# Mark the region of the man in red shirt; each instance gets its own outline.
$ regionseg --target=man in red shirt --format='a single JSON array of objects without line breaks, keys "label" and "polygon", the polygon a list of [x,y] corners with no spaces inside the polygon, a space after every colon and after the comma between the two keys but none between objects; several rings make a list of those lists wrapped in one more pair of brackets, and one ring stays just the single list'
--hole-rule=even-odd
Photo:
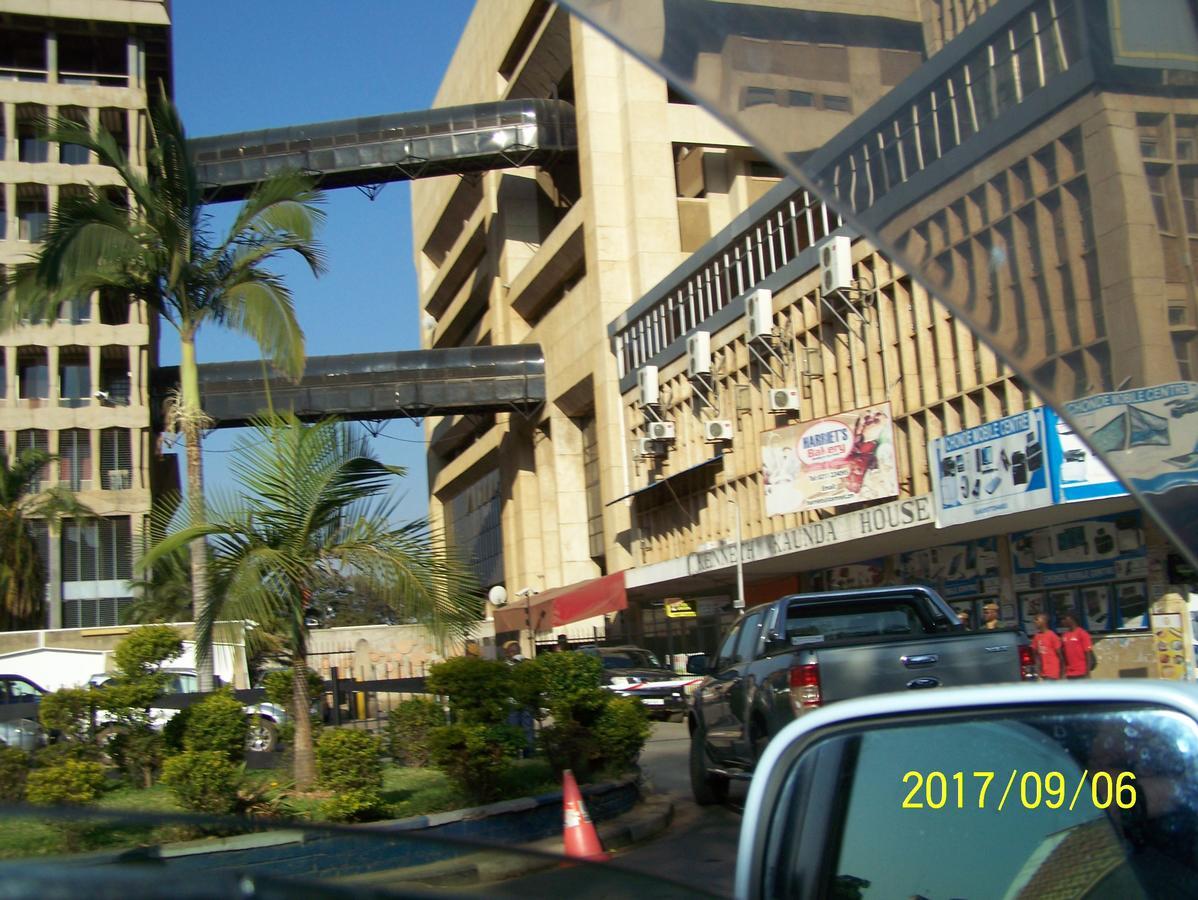
[{"label": "man in red shirt", "polygon": [[1038,666],[1038,672],[1041,678],[1047,680],[1057,680],[1061,678],[1062,668],[1061,653],[1062,641],[1049,627],[1048,616],[1042,613],[1035,616],[1035,623],[1037,627],[1037,632],[1031,639],[1032,648],[1036,655]]},{"label": "man in red shirt", "polygon": [[1093,645],[1090,635],[1078,625],[1076,618],[1070,614],[1065,614],[1060,618],[1066,630],[1061,636],[1065,666],[1064,674],[1066,679],[1090,678],[1091,662],[1093,655]]}]

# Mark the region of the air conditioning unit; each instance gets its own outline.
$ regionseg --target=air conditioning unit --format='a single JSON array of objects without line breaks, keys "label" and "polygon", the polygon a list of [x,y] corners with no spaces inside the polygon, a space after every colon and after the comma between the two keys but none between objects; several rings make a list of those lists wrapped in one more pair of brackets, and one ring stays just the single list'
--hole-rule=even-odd
[{"label": "air conditioning unit", "polygon": [[675,440],[675,426],[673,422],[659,421],[647,423],[647,434],[649,439],[654,441]]},{"label": "air conditioning unit", "polygon": [[639,438],[636,442],[636,455],[643,457],[657,457],[662,455],[662,450],[658,442],[650,438]]},{"label": "air conditioning unit", "polygon": [[712,364],[710,342],[710,333],[706,331],[698,331],[687,337],[688,376],[692,378],[711,374]]},{"label": "air conditioning unit", "polygon": [[129,470],[125,469],[107,470],[109,490],[127,490],[131,488],[131,474]]},{"label": "air conditioning unit", "polygon": [[656,406],[660,403],[660,392],[658,376],[658,366],[644,366],[637,371],[637,379],[639,394],[639,406],[644,407]]},{"label": "air conditioning unit", "polygon": [[759,288],[750,292],[746,298],[746,313],[747,337],[749,341],[772,336],[773,325],[772,293],[769,289]]},{"label": "air conditioning unit", "polygon": [[711,443],[732,441],[734,434],[733,423],[729,420],[708,420],[703,423],[704,437],[705,441]]},{"label": "air conditioning unit", "polygon": [[853,284],[853,274],[851,256],[851,239],[845,236],[835,236],[826,240],[819,248],[821,287],[825,295],[838,290],[851,288]]},{"label": "air conditioning unit", "polygon": [[768,395],[770,411],[775,413],[784,412],[795,412],[800,410],[800,393],[798,389],[793,387],[769,388]]}]

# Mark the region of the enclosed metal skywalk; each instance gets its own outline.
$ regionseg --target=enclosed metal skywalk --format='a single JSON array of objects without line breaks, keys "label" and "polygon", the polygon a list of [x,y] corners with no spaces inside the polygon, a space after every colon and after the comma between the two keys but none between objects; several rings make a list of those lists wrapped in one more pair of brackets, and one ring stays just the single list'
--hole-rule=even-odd
[{"label": "enclosed metal skywalk", "polygon": [[578,149],[574,106],[561,100],[518,99],[196,138],[188,141],[208,203],[242,199],[262,180],[284,169],[296,169],[318,175],[320,188],[369,187],[397,181],[451,174],[469,174],[496,169],[550,164],[558,155]]},{"label": "enclosed metal skywalk", "polygon": [[[308,422],[333,414],[344,419],[371,420],[510,411],[529,412],[545,401],[544,353],[537,344],[355,354],[309,358],[299,384],[273,374],[269,382],[270,405],[277,411],[292,411]],[[199,378],[203,408],[217,428],[245,426],[252,417],[269,409],[262,363],[255,361],[201,364]],[[156,371],[154,393],[157,402],[178,384],[178,367],[162,367]]]}]

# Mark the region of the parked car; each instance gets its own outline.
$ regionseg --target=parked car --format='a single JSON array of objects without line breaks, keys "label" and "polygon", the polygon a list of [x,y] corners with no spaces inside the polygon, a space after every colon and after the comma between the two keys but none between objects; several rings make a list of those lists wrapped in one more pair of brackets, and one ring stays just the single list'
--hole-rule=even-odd
[{"label": "parked car", "polygon": [[37,704],[46,692],[43,688],[24,676],[13,674],[0,675],[0,745],[13,747],[30,752],[46,744],[47,736],[37,718]]},{"label": "parked car", "polygon": [[[246,744],[248,751],[269,752],[277,749],[279,741],[278,730],[288,719],[286,711],[279,705],[265,701],[260,703],[246,704],[242,707],[250,721]],[[162,669],[168,676],[164,693],[168,695],[197,693],[198,689],[198,676],[194,669]],[[179,712],[179,708],[161,707],[151,709],[151,722],[159,729]],[[100,688],[114,677],[108,673],[99,673],[89,678],[89,685]]]},{"label": "parked car", "polygon": [[719,803],[726,795],[730,778],[750,775],[770,740],[794,719],[829,703],[882,693],[1035,679],[1034,660],[1026,636],[1014,629],[966,632],[955,613],[936,592],[921,585],[790,595],[749,611],[729,632],[713,660],[691,660],[690,669],[707,676],[695,690],[688,720],[691,737],[690,770],[693,795],[699,804]]},{"label": "parked car", "polygon": [[681,677],[663,664],[648,650],[633,646],[602,647],[590,646],[581,648],[579,652],[597,657],[603,665],[605,687],[620,696],[638,698],[649,710],[651,716],[659,718],[681,717],[685,714],[687,706],[685,686],[695,678],[687,676]]}]

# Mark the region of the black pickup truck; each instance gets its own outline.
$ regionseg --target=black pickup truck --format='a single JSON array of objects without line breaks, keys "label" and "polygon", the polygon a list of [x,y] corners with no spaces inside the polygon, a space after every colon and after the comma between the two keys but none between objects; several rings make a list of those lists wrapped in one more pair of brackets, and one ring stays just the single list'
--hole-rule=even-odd
[{"label": "black pickup truck", "polygon": [[729,778],[749,776],[769,740],[798,715],[831,702],[887,692],[1034,680],[1034,661],[1026,636],[1013,629],[966,631],[953,611],[934,590],[920,586],[901,586],[788,596],[748,611],[725,637],[715,658],[692,658],[690,672],[707,676],[696,690],[688,717],[690,736],[690,771],[693,795],[699,804],[719,803],[726,797]]}]

